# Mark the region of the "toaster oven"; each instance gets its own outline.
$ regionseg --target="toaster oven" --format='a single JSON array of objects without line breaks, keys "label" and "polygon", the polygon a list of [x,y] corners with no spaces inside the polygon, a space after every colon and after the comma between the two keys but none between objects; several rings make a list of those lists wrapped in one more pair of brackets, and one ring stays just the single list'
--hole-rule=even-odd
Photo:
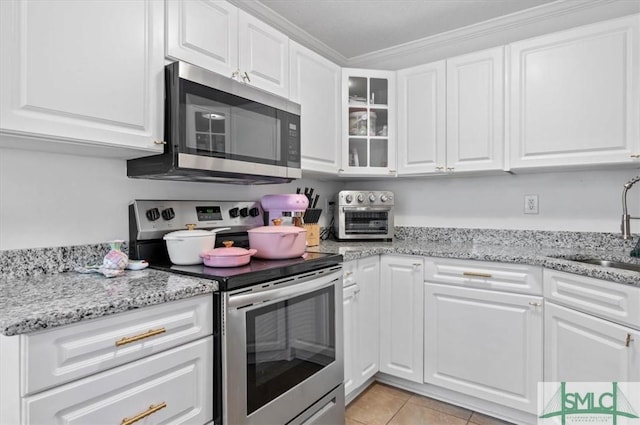
[{"label": "toaster oven", "polygon": [[337,209],[335,221],[335,232],[339,240],[392,240],[394,231],[394,197],[392,192],[388,191],[341,191],[338,195]]}]

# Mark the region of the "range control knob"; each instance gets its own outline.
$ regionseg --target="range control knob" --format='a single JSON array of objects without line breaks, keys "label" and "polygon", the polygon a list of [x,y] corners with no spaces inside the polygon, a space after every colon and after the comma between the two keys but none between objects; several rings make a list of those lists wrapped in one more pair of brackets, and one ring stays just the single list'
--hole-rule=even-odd
[{"label": "range control knob", "polygon": [[175,217],[175,213],[173,209],[174,208],[167,208],[163,210],[161,214],[164,220],[171,220]]},{"label": "range control knob", "polygon": [[238,217],[239,213],[239,208],[236,207],[229,210],[229,214],[231,218],[235,218]]},{"label": "range control knob", "polygon": [[249,210],[249,214],[251,217],[255,217],[259,216],[260,212],[258,208],[256,207],[254,207]]},{"label": "range control knob", "polygon": [[345,198],[345,199],[347,203],[351,203],[353,200],[353,196],[351,194],[347,194]]},{"label": "range control knob", "polygon": [[241,217],[247,217],[249,214],[248,208],[246,207],[245,207],[241,209],[240,210],[239,212]]},{"label": "range control knob", "polygon": [[158,208],[153,208],[146,211],[146,217],[151,221],[155,221],[159,219],[160,217],[160,213]]},{"label": "range control knob", "polygon": [[364,202],[364,195],[361,193],[360,192],[357,196],[357,201],[360,203]]},{"label": "range control knob", "polygon": [[376,201],[376,197],[375,194],[371,193],[370,193],[368,198],[370,202],[374,202]]},{"label": "range control knob", "polygon": [[381,202],[387,202],[389,198],[386,196],[388,195],[382,194],[380,197]]}]

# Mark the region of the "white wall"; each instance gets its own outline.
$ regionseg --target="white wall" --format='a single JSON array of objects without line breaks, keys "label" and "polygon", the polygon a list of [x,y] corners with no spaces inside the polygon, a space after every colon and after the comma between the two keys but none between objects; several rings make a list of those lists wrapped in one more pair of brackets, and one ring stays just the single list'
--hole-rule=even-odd
[{"label": "white wall", "polygon": [[[296,187],[313,186],[320,195],[320,204],[324,205],[322,199],[334,195],[339,189],[339,183],[300,180],[281,185],[245,186],[205,183],[174,182],[132,179],[126,177],[126,161],[121,159],[97,158],[12,149],[0,149],[0,250],[62,246],[98,243],[113,239],[128,239],[128,204],[135,199],[191,199],[214,200],[259,200],[262,195],[270,193],[295,193]],[[324,213],[320,223],[324,226],[328,219]]]},{"label": "white wall", "polygon": [[[427,177],[386,181],[352,182],[344,186],[349,189],[369,189],[374,188],[394,191],[396,200],[396,225],[406,226],[484,228],[613,232],[619,232],[622,212],[621,199],[623,184],[640,173],[638,169],[525,174],[472,177]],[[640,182],[629,191],[629,211],[632,216],[640,216]],[[525,194],[537,194],[539,198],[539,215],[527,215],[523,214]],[[632,220],[632,232],[640,233],[640,220]]]},{"label": "white wall", "polygon": [[[343,180],[336,182],[305,179],[284,185],[250,186],[140,180],[126,178],[126,161],[119,159],[96,158],[0,148],[0,250],[76,245],[102,242],[112,239],[128,239],[127,206],[132,199],[177,199],[256,200],[266,193],[293,193],[296,187],[314,186],[323,199],[334,197],[337,191],[344,189],[386,189],[396,192],[396,225],[412,226],[619,232],[622,184],[640,173],[638,169],[466,177],[431,177],[353,182]],[[538,194],[540,213],[536,215],[523,215],[524,194]],[[629,191],[629,207],[631,215],[640,216],[640,183]],[[640,232],[640,221],[634,220],[631,227],[634,233]],[[325,212],[320,224],[327,225],[328,218]]]}]

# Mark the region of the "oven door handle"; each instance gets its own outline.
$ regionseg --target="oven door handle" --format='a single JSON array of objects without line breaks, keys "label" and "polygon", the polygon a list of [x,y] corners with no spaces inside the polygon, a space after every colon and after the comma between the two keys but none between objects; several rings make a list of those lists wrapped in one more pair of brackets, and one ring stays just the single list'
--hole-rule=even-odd
[{"label": "oven door handle", "polygon": [[387,212],[391,211],[391,207],[343,207],[343,211],[347,212],[348,211],[376,211]]},{"label": "oven door handle", "polygon": [[342,278],[342,271],[341,269],[332,273],[315,277],[306,282],[293,284],[288,286],[271,288],[254,292],[244,293],[228,296],[228,308],[233,309],[246,308],[258,303],[273,302],[291,298],[333,285]]}]

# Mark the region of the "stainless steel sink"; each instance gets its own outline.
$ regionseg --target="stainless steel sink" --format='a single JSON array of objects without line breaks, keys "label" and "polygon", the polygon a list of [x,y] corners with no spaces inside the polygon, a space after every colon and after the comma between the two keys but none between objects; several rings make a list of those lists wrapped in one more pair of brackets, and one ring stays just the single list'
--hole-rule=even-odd
[{"label": "stainless steel sink", "polygon": [[586,259],[569,259],[573,261],[606,267],[622,269],[640,272],[640,265],[621,262],[603,260],[599,259],[590,258]]}]

